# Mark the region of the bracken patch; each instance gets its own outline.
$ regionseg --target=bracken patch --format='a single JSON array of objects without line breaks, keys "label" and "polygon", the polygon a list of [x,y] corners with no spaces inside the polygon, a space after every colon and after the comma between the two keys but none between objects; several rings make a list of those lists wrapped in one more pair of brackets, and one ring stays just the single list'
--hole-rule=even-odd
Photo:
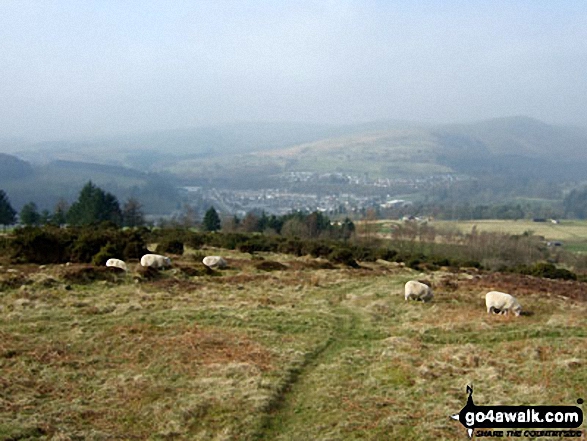
[{"label": "bracken patch", "polygon": [[270,352],[244,335],[217,329],[205,329],[195,326],[165,330],[146,325],[119,326],[111,331],[108,343],[110,347],[119,347],[118,356],[128,360],[139,360],[143,358],[153,360],[163,360],[169,358],[175,368],[179,370],[193,366],[235,362],[250,363],[262,370],[270,370],[272,366],[272,356]]},{"label": "bracken patch", "polygon": [[583,301],[587,301],[587,283],[570,280],[560,280],[548,279],[516,274],[496,273],[488,273],[486,274],[481,274],[474,278],[469,280],[459,280],[458,284],[460,288],[489,290],[494,289],[519,295],[546,294],[565,297],[576,300]]},{"label": "bracken patch", "polygon": [[80,284],[85,284],[100,280],[114,282],[118,281],[122,274],[118,270],[107,267],[97,266],[72,266],[65,271],[62,276],[68,282]]}]

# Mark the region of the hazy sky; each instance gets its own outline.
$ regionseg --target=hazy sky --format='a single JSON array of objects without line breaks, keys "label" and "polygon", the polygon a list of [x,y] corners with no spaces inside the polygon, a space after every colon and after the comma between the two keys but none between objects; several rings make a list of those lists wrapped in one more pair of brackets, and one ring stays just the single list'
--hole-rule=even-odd
[{"label": "hazy sky", "polygon": [[354,1],[220,0],[0,0],[0,138],[19,137],[48,140],[196,126],[235,121],[283,121],[340,123],[386,119],[438,122],[468,121],[501,116],[526,115],[548,122],[587,126],[587,1],[526,0],[492,1],[358,0]]}]

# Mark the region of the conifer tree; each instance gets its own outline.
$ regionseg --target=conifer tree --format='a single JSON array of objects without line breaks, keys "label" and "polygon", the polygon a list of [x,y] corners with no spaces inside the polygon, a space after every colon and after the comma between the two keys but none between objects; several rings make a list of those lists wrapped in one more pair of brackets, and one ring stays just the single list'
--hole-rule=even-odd
[{"label": "conifer tree", "polygon": [[67,203],[64,199],[60,199],[56,205],[53,213],[50,217],[50,223],[54,225],[59,226],[66,224],[67,220],[67,213],[69,208]]},{"label": "conifer tree", "polygon": [[0,224],[2,224],[5,230],[6,225],[13,225],[16,221],[16,212],[11,205],[9,200],[5,192],[0,189]]},{"label": "conifer tree", "polygon": [[122,215],[118,201],[115,196],[110,193],[105,192],[90,181],[82,188],[77,201],[73,203],[66,215],[68,223],[73,225],[84,226],[101,223],[105,221],[109,221],[117,225],[121,225]]},{"label": "conifer tree", "polygon": [[30,202],[25,204],[21,210],[20,215],[20,219],[21,223],[27,226],[34,226],[39,225],[41,218],[36,205],[34,202]]},{"label": "conifer tree", "polygon": [[216,210],[212,207],[206,211],[203,221],[203,227],[205,231],[218,231],[221,227],[221,221],[219,216]]}]

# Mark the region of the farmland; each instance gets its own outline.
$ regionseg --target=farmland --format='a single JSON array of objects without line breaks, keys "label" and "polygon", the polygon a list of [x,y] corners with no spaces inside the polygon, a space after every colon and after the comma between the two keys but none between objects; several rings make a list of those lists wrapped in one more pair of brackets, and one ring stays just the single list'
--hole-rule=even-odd
[{"label": "farmland", "polygon": [[[544,238],[545,242],[561,242],[565,250],[577,253],[587,253],[587,222],[579,220],[562,220],[555,224],[550,221],[544,222],[535,222],[531,220],[478,220],[456,221],[430,220],[425,223],[434,228],[440,236],[445,236],[450,233],[455,234],[468,234],[474,231],[478,232],[497,233],[507,235],[532,235]],[[402,223],[401,221],[376,221],[377,226],[376,230],[381,237],[389,237],[394,228]]]},{"label": "farmland", "polygon": [[495,232],[507,234],[515,234],[519,235],[528,232],[536,235],[545,237],[546,240],[575,241],[587,241],[587,222],[576,220],[563,220],[556,224],[549,221],[545,222],[535,222],[531,220],[475,220],[471,221],[435,221],[430,224],[438,228],[447,227],[455,227],[462,232],[470,232],[473,227],[480,231]]},{"label": "farmland", "polygon": [[[420,273],[396,263],[381,261],[365,263],[354,269],[307,257],[210,249],[187,252],[173,258],[173,268],[159,273],[141,272],[133,261],[129,273],[118,273],[87,265],[12,265],[6,262],[0,270],[0,439],[187,439],[217,440],[464,439],[464,428],[447,417],[465,406],[465,385],[474,384],[477,404],[548,404],[573,405],[586,394],[587,370],[585,283],[463,270]],[[521,318],[486,315],[483,293],[495,287],[515,293],[526,311]],[[402,294],[402,285],[410,278],[430,281],[437,295],[431,304],[405,303]],[[206,272],[200,262],[203,252],[227,256],[228,270]]]}]

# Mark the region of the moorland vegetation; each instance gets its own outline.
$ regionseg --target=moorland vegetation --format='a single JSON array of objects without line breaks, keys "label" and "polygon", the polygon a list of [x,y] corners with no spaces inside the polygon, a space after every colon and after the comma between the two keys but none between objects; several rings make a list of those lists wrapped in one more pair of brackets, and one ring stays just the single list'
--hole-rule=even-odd
[{"label": "moorland vegetation", "polygon": [[[272,232],[201,232],[180,228],[120,228],[110,223],[95,227],[32,227],[16,229],[2,236],[0,254],[0,439],[163,439],[196,440],[378,439],[449,440],[465,438],[465,429],[448,417],[466,405],[465,385],[474,384],[477,402],[485,404],[573,405],[583,395],[587,369],[585,282],[489,271],[450,260],[402,261],[429,248],[417,240],[384,241],[360,224],[349,239],[288,237]],[[483,293],[495,288],[514,293],[524,308],[520,318],[486,314]],[[414,278],[434,286],[435,300],[426,304],[403,301],[403,283]],[[155,272],[141,267],[137,257],[145,248],[172,256],[172,268]],[[229,268],[211,271],[202,264],[203,255],[225,255]],[[103,259],[110,255],[127,256],[128,272],[103,266]]]}]

